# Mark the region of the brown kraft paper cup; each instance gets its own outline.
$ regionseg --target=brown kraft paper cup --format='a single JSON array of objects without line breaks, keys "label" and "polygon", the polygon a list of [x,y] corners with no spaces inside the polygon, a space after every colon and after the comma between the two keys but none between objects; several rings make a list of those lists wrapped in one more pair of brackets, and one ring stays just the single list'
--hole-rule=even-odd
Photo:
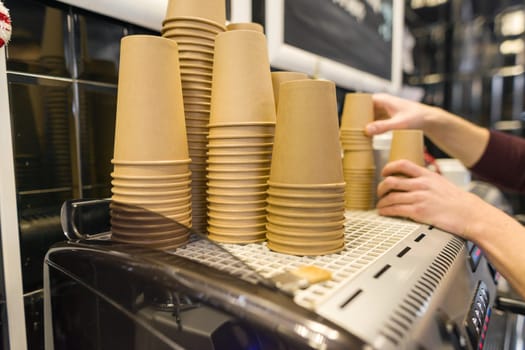
[{"label": "brown kraft paper cup", "polygon": [[421,166],[424,166],[424,145],[423,132],[420,130],[405,129],[401,130],[394,130],[392,134],[392,140],[389,161],[404,159],[411,161]]},{"label": "brown kraft paper cup", "polygon": [[374,120],[374,110],[373,106],[372,95],[367,93],[349,93],[345,95],[344,105],[341,120],[341,129],[361,129],[364,131],[366,125]]},{"label": "brown kraft paper cup", "polygon": [[121,49],[116,118],[114,159],[121,161],[143,161],[188,159],[188,151],[180,75],[178,64],[178,50],[177,45],[174,41],[160,37],[145,35],[133,35],[122,38]]},{"label": "brown kraft paper cup", "polygon": [[278,112],[278,121],[275,132],[273,155],[271,167],[270,180],[277,183],[306,184],[338,184],[344,182],[342,166],[336,100],[334,83],[329,81],[311,80],[297,80],[286,82],[281,84]]},{"label": "brown kraft paper cup", "polygon": [[214,61],[212,99],[210,115],[210,124],[225,124],[230,123],[235,124],[247,122],[265,122],[276,123],[275,111],[270,69],[268,57],[266,38],[263,34],[252,30],[235,30],[222,33],[216,36]]}]

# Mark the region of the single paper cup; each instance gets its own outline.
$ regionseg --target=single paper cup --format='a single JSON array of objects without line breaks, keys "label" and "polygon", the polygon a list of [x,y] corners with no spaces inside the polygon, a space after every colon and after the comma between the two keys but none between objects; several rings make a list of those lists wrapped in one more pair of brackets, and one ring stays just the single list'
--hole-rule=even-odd
[{"label": "single paper cup", "polygon": [[389,161],[404,159],[411,161],[420,166],[424,166],[424,143],[423,132],[420,130],[411,130],[405,129],[403,130],[394,130],[392,134],[392,140]]},{"label": "single paper cup", "polygon": [[278,114],[278,121],[275,132],[272,164],[271,167],[270,180],[274,182],[296,184],[331,184],[344,182],[341,158],[341,148],[339,140],[339,134],[335,86],[333,82],[317,80],[297,80],[281,83]]},{"label": "single paper cup", "polygon": [[341,129],[354,128],[364,130],[367,124],[374,120],[374,110],[372,98],[372,95],[367,93],[349,93],[345,95],[343,111],[341,117]]},{"label": "single paper cup", "polygon": [[145,35],[131,35],[123,38],[121,42],[121,49],[117,104],[117,112],[115,134],[114,158],[123,161],[148,161],[188,159],[188,151],[180,75],[178,64],[178,47],[174,41],[160,37]]},{"label": "single paper cup", "polygon": [[266,122],[275,123],[276,119],[269,61],[268,56],[266,39],[263,34],[252,30],[235,30],[222,33],[216,36],[213,75],[212,103],[210,115],[210,124],[219,124],[251,122]]}]

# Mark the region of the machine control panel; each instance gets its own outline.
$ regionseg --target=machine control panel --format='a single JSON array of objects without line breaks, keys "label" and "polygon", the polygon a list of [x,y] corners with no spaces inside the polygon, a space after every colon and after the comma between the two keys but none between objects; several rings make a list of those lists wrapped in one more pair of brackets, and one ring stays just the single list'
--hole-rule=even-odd
[{"label": "machine control panel", "polygon": [[469,260],[472,271],[475,272],[481,260],[482,254],[482,253],[481,249],[471,242],[467,242],[467,246],[469,253]]},{"label": "machine control panel", "polygon": [[473,349],[483,349],[484,342],[490,317],[491,310],[489,304],[489,294],[488,289],[484,282],[480,281],[477,288],[465,321],[465,325],[468,336]]}]

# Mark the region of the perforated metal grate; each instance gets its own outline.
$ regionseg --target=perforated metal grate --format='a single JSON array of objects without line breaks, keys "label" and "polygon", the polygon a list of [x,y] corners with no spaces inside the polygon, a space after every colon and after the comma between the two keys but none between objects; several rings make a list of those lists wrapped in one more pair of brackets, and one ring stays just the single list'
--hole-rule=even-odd
[{"label": "perforated metal grate", "polygon": [[275,252],[268,249],[265,243],[240,245],[228,244],[220,245],[234,256],[232,257],[225,252],[218,252],[209,248],[214,244],[203,240],[192,242],[182,249],[178,249],[175,254],[199,261],[219,269],[249,278],[251,271],[234,258],[236,257],[264,277],[269,278],[277,274],[305,265],[312,265],[328,270],[332,273],[332,280],[316,284],[295,293],[294,300],[299,304],[309,308],[313,308],[328,298],[340,288],[402,240],[416,230],[421,225],[405,220],[381,217],[374,211],[352,211],[346,213],[345,234],[345,248],[340,253],[314,257],[288,255]]}]

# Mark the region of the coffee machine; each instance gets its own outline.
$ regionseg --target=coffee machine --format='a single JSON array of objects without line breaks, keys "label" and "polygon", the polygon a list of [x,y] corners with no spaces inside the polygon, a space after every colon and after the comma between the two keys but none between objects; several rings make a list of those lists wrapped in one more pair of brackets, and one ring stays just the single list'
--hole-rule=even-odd
[{"label": "coffee machine", "polygon": [[[478,247],[433,227],[402,219],[381,217],[374,211],[346,212],[345,249],[340,253],[321,256],[295,256],[273,252],[262,243],[240,245],[218,244],[195,232],[186,245],[171,251],[156,250],[111,241],[108,200],[67,202],[62,213],[63,227],[70,240],[53,246],[47,254],[44,267],[46,349],[394,349],[481,349],[486,339],[496,294],[497,274]],[[314,266],[330,273],[330,278],[319,282],[310,282],[291,273],[300,266]]]}]

